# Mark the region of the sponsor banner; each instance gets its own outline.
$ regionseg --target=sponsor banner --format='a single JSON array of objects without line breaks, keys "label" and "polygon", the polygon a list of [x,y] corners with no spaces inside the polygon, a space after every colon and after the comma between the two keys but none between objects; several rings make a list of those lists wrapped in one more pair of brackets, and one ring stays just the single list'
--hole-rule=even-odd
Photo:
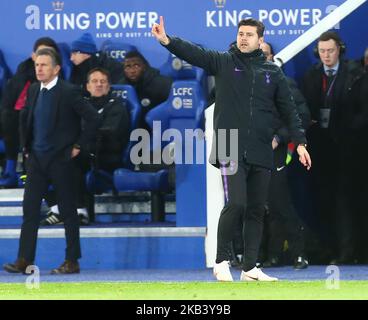
[{"label": "sponsor banner", "polygon": [[[323,18],[337,6],[342,4],[345,0],[304,0],[294,1],[288,0],[282,1],[276,0],[254,1],[232,0],[154,0],[90,0],[18,0],[11,2],[1,1],[0,6],[2,35],[0,39],[0,47],[4,52],[13,72],[19,62],[31,54],[33,42],[40,36],[51,36],[58,42],[65,42],[70,43],[84,32],[90,32],[94,37],[99,47],[105,40],[120,41],[134,45],[146,56],[153,66],[159,67],[167,58],[167,53],[153,38],[150,31],[154,22],[158,21],[160,15],[164,15],[166,28],[170,35],[177,35],[209,48],[220,50],[227,50],[228,46],[236,37],[236,27],[239,20],[245,18],[252,17],[263,21],[266,27],[265,38],[272,43],[277,52]],[[335,28],[341,28],[340,24]]]}]

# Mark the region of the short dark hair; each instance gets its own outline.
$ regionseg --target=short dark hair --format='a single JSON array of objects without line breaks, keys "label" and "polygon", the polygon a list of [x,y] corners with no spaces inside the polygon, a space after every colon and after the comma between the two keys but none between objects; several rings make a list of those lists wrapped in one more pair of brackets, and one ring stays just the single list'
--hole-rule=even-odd
[{"label": "short dark hair", "polygon": [[132,58],[139,58],[145,65],[146,66],[148,67],[149,65],[149,63],[143,55],[138,51],[132,51],[128,52],[125,56],[125,59]]},{"label": "short dark hair", "polygon": [[337,46],[341,48],[343,44],[343,43],[340,37],[336,32],[332,31],[327,31],[323,33],[322,33],[318,39],[317,42],[317,47],[319,42],[324,41],[334,40]]},{"label": "short dark hair", "polygon": [[52,63],[54,66],[59,65],[61,68],[62,64],[61,58],[58,52],[51,48],[43,48],[38,50],[37,50],[35,54],[36,54],[36,57],[44,55],[49,56],[51,57]]},{"label": "short dark hair", "polygon": [[56,43],[52,38],[48,37],[42,37],[38,39],[37,39],[35,43],[34,44],[33,48],[33,52],[36,52],[41,45],[53,48],[56,52],[60,54],[60,52],[59,48]]},{"label": "short dark hair", "polygon": [[101,67],[96,67],[92,69],[88,72],[87,77],[87,82],[91,81],[90,80],[90,77],[93,73],[98,72],[99,72],[106,76],[109,84],[111,84],[111,79],[110,72],[107,70]]},{"label": "short dark hair", "polygon": [[272,43],[267,42],[263,42],[268,45],[270,49],[270,52],[273,56],[274,54],[274,50],[272,45],[270,44]]},{"label": "short dark hair", "polygon": [[259,37],[263,37],[265,28],[264,24],[260,21],[252,18],[246,18],[248,19],[243,19],[239,21],[238,26],[238,31],[241,26],[253,26],[257,28],[257,33]]}]

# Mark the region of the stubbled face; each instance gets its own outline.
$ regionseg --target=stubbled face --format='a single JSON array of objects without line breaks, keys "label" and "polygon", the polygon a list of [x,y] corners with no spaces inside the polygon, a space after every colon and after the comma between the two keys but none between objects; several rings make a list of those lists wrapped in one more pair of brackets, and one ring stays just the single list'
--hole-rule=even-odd
[{"label": "stubbled face", "polygon": [[263,52],[265,56],[268,61],[273,61],[273,54],[271,53],[271,49],[269,45],[266,43],[264,42],[260,44],[260,48]]},{"label": "stubbled face", "polygon": [[79,65],[92,56],[90,54],[82,53],[78,51],[75,52],[72,52],[71,55],[70,59],[74,65],[78,66]]},{"label": "stubbled face", "polygon": [[60,70],[60,66],[58,65],[53,65],[52,63],[52,59],[50,56],[46,55],[41,55],[35,58],[35,68],[37,80],[41,82],[45,85],[46,85],[52,81],[58,74]]},{"label": "stubbled face", "polygon": [[249,53],[259,48],[260,45],[263,40],[263,37],[258,37],[257,31],[257,27],[253,26],[242,26],[238,29],[237,38],[237,46],[240,51],[244,53]]},{"label": "stubbled face", "polygon": [[86,87],[88,91],[91,95],[93,97],[99,97],[107,95],[110,89],[110,87],[107,76],[102,73],[98,71],[95,71],[97,72],[93,72],[89,77],[89,80]]},{"label": "stubbled face", "polygon": [[339,47],[333,39],[331,39],[327,41],[319,41],[318,44],[318,51],[321,62],[328,67],[333,67],[338,62],[340,53],[340,49]]},{"label": "stubbled face", "polygon": [[131,80],[129,81],[135,82],[139,81],[139,80],[143,74],[146,68],[143,62],[139,58],[135,57],[131,58],[126,58],[123,63],[124,73],[127,79]]}]

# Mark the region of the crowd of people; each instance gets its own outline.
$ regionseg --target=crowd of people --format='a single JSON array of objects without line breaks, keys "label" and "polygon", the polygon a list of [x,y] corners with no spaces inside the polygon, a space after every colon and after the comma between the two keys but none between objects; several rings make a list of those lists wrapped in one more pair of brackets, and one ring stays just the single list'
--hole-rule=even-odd
[{"label": "crowd of people", "polygon": [[[92,165],[111,173],[122,165],[122,154],[129,141],[130,129],[130,113],[122,99],[112,96],[111,84],[129,84],[136,89],[142,110],[139,125],[146,129],[144,118],[148,111],[166,100],[170,94],[172,80],[150,66],[146,59],[138,52],[129,52],[123,65],[98,50],[94,40],[90,34],[86,33],[71,43],[71,51],[70,60],[73,65],[70,79],[64,79],[60,50],[56,42],[48,37],[39,38],[34,44],[32,56],[19,64],[15,74],[4,87],[1,105],[1,123],[6,152],[5,163],[0,182],[2,188],[18,187],[17,159],[21,149],[23,156],[23,170],[26,175],[25,190],[23,202],[23,219],[17,259],[14,263],[5,264],[4,269],[9,272],[25,273],[28,266],[33,264],[36,251],[37,233],[39,226],[47,226],[64,223],[67,246],[64,263],[52,270],[52,274],[76,273],[80,271],[78,260],[81,256],[79,226],[89,224],[89,216],[87,211],[85,175]],[[46,218],[40,221],[41,204],[44,198],[50,209]]]},{"label": "crowd of people", "polygon": [[[263,40],[264,25],[255,19],[241,20],[238,26],[237,39],[226,53],[213,53],[179,38],[167,36],[162,19],[152,27],[152,33],[160,43],[172,53],[215,76],[215,130],[237,128],[239,133],[238,158],[224,161],[215,154],[216,164],[221,170],[226,200],[219,222],[217,252],[214,274],[219,281],[233,281],[228,264],[242,268],[241,280],[276,281],[259,269],[292,263],[295,269],[308,268],[308,253],[306,247],[306,229],[310,227],[303,219],[290,184],[287,156],[292,142],[295,150],[293,164],[299,156],[300,163],[310,171],[306,174],[299,171],[300,181],[309,187],[303,201],[312,201],[317,223],[324,232],[317,235],[328,251],[329,262],[334,264],[367,263],[368,257],[363,244],[367,242],[368,217],[365,212],[364,198],[368,190],[368,172],[364,165],[365,156],[364,139],[368,129],[368,47],[360,61],[345,60],[345,45],[336,32],[326,31],[318,38],[314,52],[319,61],[308,70],[299,89],[295,81],[287,76],[272,62],[274,55],[272,45]],[[20,63],[14,75],[3,88],[0,111],[2,132],[6,153],[0,184],[2,188],[18,187],[19,173],[18,156],[22,153],[26,180],[23,206],[24,214],[18,256],[15,262],[4,265],[7,272],[24,272],[34,261],[38,227],[63,223],[66,231],[67,247],[65,261],[53,273],[78,273],[80,260],[79,225],[89,225],[85,175],[92,165],[111,173],[122,165],[122,153],[129,140],[130,128],[130,114],[124,102],[111,94],[111,84],[129,84],[135,88],[142,110],[138,128],[150,129],[144,115],[168,98],[173,80],[152,67],[145,57],[138,51],[128,52],[121,63],[98,50],[92,35],[86,33],[71,43],[72,72],[69,79],[64,79],[60,50],[56,42],[47,36],[34,42],[32,56]],[[40,206],[44,198],[50,209],[45,219],[40,221]],[[284,258],[285,240],[290,251],[290,261]],[[234,174],[226,174],[234,165],[238,171]]]}]

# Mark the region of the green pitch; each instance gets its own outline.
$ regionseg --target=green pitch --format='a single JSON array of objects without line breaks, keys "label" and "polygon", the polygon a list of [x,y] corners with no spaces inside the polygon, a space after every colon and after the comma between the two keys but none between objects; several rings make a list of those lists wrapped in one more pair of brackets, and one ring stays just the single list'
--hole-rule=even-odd
[{"label": "green pitch", "polygon": [[368,281],[340,281],[338,289],[329,289],[325,281],[296,282],[288,281],[280,281],[275,283],[250,283],[240,282],[228,283],[206,282],[184,282],[180,283],[160,282],[111,282],[49,283],[40,283],[40,289],[28,289],[25,284],[0,284],[0,299],[42,299],[46,300],[57,299],[88,299],[111,300],[115,299],[124,300],[218,300],[249,300],[274,299],[278,300],[295,299],[306,299],[310,300],[319,299],[368,299]]}]

